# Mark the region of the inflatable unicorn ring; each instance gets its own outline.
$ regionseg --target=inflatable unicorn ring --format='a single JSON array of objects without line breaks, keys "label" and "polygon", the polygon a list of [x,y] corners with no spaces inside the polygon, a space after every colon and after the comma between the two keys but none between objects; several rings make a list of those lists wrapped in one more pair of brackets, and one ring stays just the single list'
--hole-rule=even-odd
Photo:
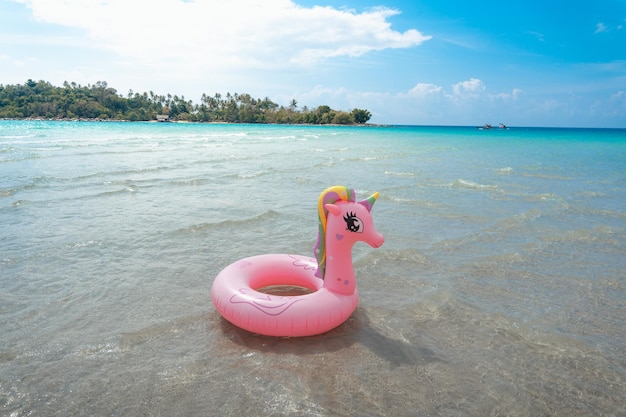
[{"label": "inflatable unicorn ring", "polygon": [[[327,189],[320,195],[318,203],[319,234],[315,249],[316,259],[298,255],[282,254],[271,254],[248,257],[235,262],[221,271],[214,280],[211,291],[213,303],[224,318],[233,324],[248,331],[269,336],[308,336],[324,333],[338,326],[348,319],[357,306],[358,297],[352,260],[352,246],[360,240],[377,249],[384,243],[384,237],[374,227],[371,211],[379,193],[356,203],[354,190],[341,186],[334,186]],[[271,295],[257,290],[270,286],[288,286],[303,287],[313,292],[303,295],[289,296]]]}]

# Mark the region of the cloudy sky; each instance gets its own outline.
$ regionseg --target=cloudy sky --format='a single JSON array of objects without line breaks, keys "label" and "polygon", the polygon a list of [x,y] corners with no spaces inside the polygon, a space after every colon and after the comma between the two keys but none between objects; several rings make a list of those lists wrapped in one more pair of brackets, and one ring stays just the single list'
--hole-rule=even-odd
[{"label": "cloudy sky", "polygon": [[259,98],[267,97],[287,107],[291,99],[310,108],[325,104],[337,109],[365,108],[371,111],[373,123],[437,125],[480,125],[486,122],[525,126],[626,127],[626,0],[607,0],[562,2],[541,0],[484,1],[446,0],[0,0],[0,84],[23,84],[27,79],[44,80],[60,86],[66,80],[84,85],[105,81],[124,96],[128,91],[178,95],[198,102],[202,94],[248,93]]}]

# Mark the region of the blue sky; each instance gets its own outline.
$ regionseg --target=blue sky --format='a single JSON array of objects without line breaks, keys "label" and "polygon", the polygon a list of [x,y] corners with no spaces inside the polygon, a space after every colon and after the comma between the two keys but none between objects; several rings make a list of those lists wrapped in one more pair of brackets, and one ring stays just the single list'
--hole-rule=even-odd
[{"label": "blue sky", "polygon": [[59,86],[65,81],[89,84],[104,80],[121,94],[149,91],[181,95],[198,102],[202,93],[249,93],[256,97],[267,97],[286,106],[294,97],[301,106],[314,107],[325,104],[337,109],[365,108],[371,111],[373,123],[436,125],[474,125],[503,123],[521,126],[626,127],[626,0],[598,0],[593,2],[519,1],[461,1],[381,0],[377,1],[317,0],[0,0],[0,84],[23,84],[27,79],[45,80]]}]

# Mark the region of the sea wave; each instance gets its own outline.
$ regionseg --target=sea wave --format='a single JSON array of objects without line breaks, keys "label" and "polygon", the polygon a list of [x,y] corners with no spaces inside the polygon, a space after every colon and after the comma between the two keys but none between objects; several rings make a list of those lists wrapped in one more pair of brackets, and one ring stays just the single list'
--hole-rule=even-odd
[{"label": "sea wave", "polygon": [[102,242],[98,240],[89,240],[87,241],[78,241],[69,243],[64,246],[68,249],[72,249],[81,248],[92,246],[101,246]]},{"label": "sea wave", "polygon": [[25,161],[43,159],[43,157],[38,154],[32,153],[27,153],[27,154],[16,156],[4,158],[0,158],[0,164],[18,163],[21,162]]},{"label": "sea wave", "polygon": [[556,180],[568,181],[576,179],[574,177],[554,174],[540,173],[531,173],[527,172],[520,174],[524,177],[533,178],[543,179]]},{"label": "sea wave", "polygon": [[417,196],[410,198],[404,195],[395,195],[391,193],[387,192],[381,195],[378,199],[388,200],[394,203],[397,203],[402,206],[408,206],[422,208],[432,210],[441,210],[446,208],[446,206],[440,202],[433,200],[426,199],[422,198],[417,198]]},{"label": "sea wave", "polygon": [[13,188],[8,188],[0,189],[0,198],[5,197],[9,197],[15,194],[18,190],[18,188],[12,187]]},{"label": "sea wave", "polygon": [[414,173],[410,172],[400,172],[388,171],[384,171],[384,174],[389,176],[400,177],[414,177],[415,175]]},{"label": "sea wave", "polygon": [[82,200],[95,198],[108,197],[123,194],[134,194],[141,191],[142,188],[145,188],[145,186],[139,186],[133,183],[129,183],[123,187],[123,188],[111,191],[100,192],[100,193],[84,195],[76,198]]},{"label": "sea wave", "polygon": [[597,244],[608,245],[617,248],[623,248],[626,241],[617,230],[608,226],[597,226],[591,229],[579,229],[562,232],[545,236],[543,240],[547,242],[573,243],[580,244]]},{"label": "sea wave", "polygon": [[480,184],[470,180],[458,179],[448,185],[449,187],[454,188],[472,189],[479,190],[494,190],[498,188],[498,186],[494,185]]},{"label": "sea wave", "polygon": [[172,180],[168,182],[169,185],[176,186],[204,186],[213,182],[213,180],[208,178],[195,178],[191,179],[186,179]]},{"label": "sea wave", "polygon": [[215,222],[205,222],[185,227],[174,231],[175,234],[182,234],[205,233],[209,231],[221,228],[243,227],[252,225],[274,219],[280,216],[280,214],[273,210],[269,210],[258,215],[242,219],[232,219]]},{"label": "sea wave", "polygon": [[271,174],[271,170],[261,170],[259,171],[243,171],[235,174],[229,175],[226,176],[228,177],[238,179],[248,180],[257,178]]},{"label": "sea wave", "polygon": [[18,207],[26,205],[30,203],[32,203],[28,200],[17,200],[12,203],[12,207]]}]

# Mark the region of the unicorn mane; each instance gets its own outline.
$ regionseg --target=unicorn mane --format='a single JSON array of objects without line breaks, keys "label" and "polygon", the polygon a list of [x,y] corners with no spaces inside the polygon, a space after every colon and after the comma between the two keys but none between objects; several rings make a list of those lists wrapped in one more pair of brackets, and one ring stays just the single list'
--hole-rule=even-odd
[{"label": "unicorn mane", "polygon": [[343,186],[332,186],[322,192],[318,200],[318,210],[319,228],[317,241],[314,248],[314,253],[317,259],[318,267],[315,276],[324,279],[326,264],[326,229],[328,212],[324,205],[328,204],[332,204],[338,201],[354,202],[356,197],[354,189]]}]

